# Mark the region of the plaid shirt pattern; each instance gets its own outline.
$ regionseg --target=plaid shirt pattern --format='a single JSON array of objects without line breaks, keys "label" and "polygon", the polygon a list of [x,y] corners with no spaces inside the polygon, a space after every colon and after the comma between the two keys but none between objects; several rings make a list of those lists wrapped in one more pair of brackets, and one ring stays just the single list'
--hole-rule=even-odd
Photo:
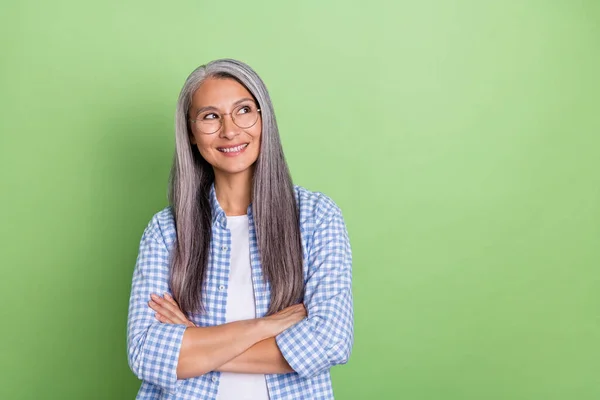
[{"label": "plaid shirt pattern", "polygon": [[[304,302],[309,316],[275,337],[283,356],[296,372],[284,374],[266,374],[266,380],[270,399],[317,400],[333,399],[330,371],[331,366],[346,363],[351,354],[353,339],[352,257],[348,235],[340,209],[332,200],[323,194],[295,186],[296,199],[300,210],[300,224],[302,240],[305,290]],[[167,207],[154,215],[142,235],[132,281],[127,330],[127,346],[129,367],[142,382],[136,399],[191,399],[214,400],[217,395],[220,372],[213,371],[194,378],[178,380],[175,373],[185,325],[159,323],[154,317],[154,312],[147,304],[151,294],[172,293],[168,284],[169,270],[169,255],[176,238],[175,226],[171,209]],[[202,293],[206,314],[191,314],[191,320],[199,327],[225,324],[231,238],[224,212],[218,203],[213,185],[210,191],[210,200],[212,215],[212,238],[210,246],[209,263]],[[255,298],[256,314],[259,318],[266,314],[270,300],[270,285],[264,282],[260,263],[251,207],[248,207],[251,271]]]}]

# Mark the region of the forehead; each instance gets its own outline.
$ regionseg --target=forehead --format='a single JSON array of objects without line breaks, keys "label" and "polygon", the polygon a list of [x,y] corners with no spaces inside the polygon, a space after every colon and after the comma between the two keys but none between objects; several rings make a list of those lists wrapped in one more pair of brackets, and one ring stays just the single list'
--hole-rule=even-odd
[{"label": "forehead", "polygon": [[198,109],[202,107],[213,107],[226,109],[226,108],[242,98],[252,98],[251,93],[242,85],[234,79],[226,78],[207,78],[202,83],[192,96],[192,107]]}]

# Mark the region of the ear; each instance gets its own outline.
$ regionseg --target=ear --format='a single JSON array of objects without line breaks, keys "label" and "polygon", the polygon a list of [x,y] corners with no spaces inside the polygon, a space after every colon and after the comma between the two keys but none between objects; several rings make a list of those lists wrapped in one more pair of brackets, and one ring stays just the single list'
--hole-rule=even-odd
[{"label": "ear", "polygon": [[193,145],[197,145],[197,143],[195,137],[191,132],[189,135],[190,143]]}]

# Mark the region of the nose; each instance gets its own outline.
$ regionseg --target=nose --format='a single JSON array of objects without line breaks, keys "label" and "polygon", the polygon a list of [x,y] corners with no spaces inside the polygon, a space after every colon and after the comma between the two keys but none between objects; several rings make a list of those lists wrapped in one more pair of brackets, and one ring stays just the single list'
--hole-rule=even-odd
[{"label": "nose", "polygon": [[234,137],[239,133],[239,129],[235,123],[234,123],[232,118],[229,113],[222,116],[222,123],[220,136],[224,138],[230,139]]}]

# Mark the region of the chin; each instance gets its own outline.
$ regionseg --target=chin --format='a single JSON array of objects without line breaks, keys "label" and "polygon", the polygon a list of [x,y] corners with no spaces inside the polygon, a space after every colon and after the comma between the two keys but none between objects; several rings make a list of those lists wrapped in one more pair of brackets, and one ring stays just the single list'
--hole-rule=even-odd
[{"label": "chin", "polygon": [[247,165],[229,166],[225,165],[221,165],[217,167],[221,172],[227,174],[232,175],[244,173],[249,172],[253,172],[254,162],[253,164]]}]

